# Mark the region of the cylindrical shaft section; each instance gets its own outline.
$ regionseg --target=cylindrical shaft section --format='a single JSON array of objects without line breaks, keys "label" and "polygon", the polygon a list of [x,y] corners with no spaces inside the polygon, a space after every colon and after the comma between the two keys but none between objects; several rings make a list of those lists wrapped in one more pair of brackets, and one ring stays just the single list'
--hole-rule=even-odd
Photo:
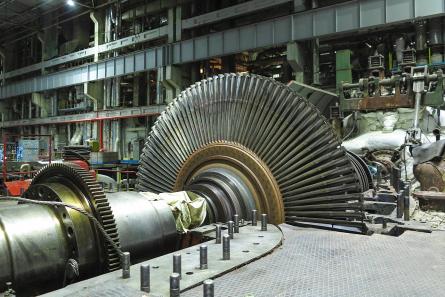
[{"label": "cylindrical shaft section", "polygon": [[406,185],[404,191],[403,195],[404,203],[404,221],[409,221],[410,219],[410,194],[409,192],[410,190],[408,185]]},{"label": "cylindrical shaft section", "polygon": [[230,260],[230,236],[228,234],[224,234],[223,239],[223,260]]},{"label": "cylindrical shaft section", "polygon": [[267,218],[267,214],[262,214],[261,217],[261,231],[267,231],[267,223],[268,225]]},{"label": "cylindrical shaft section", "polygon": [[127,279],[125,278],[130,278],[130,264],[131,266],[130,259],[130,253],[128,252],[123,252],[123,254],[121,258],[122,266],[122,278]]},{"label": "cylindrical shaft section", "polygon": [[203,282],[203,296],[206,297],[214,297],[214,281],[209,279]]},{"label": "cylindrical shaft section", "polygon": [[397,196],[397,203],[396,216],[397,218],[401,218],[403,217],[404,207],[404,194],[402,193],[398,193]]},{"label": "cylindrical shaft section", "polygon": [[205,245],[201,245],[200,248],[200,269],[207,269],[208,267],[207,250],[207,246]]},{"label": "cylindrical shaft section", "polygon": [[257,210],[253,209],[251,212],[251,218],[252,226],[257,226]]},{"label": "cylindrical shaft section", "polygon": [[130,192],[107,193],[108,200],[112,209],[118,232],[122,250],[129,251],[134,262],[156,257],[164,253],[172,252],[176,243],[177,231],[174,217],[170,208],[166,202],[161,200],[152,200],[150,196],[146,197],[144,193]]},{"label": "cylindrical shaft section", "polygon": [[[45,284],[62,284],[67,261],[72,255],[72,251],[64,226],[57,216],[53,208],[46,206],[26,204],[14,205],[8,202],[0,202],[0,292],[6,290],[6,282],[13,281],[14,290],[21,292],[27,289]],[[93,263],[98,258],[84,257],[85,265]],[[92,248],[88,255],[95,255]],[[94,243],[94,236],[89,239]],[[87,228],[84,233],[87,237]]]},{"label": "cylindrical shaft section", "polygon": [[[79,268],[80,278],[99,272],[101,252],[101,242],[97,239],[95,227],[87,217],[76,211],[68,208],[64,209],[32,204],[16,204],[9,202],[0,202],[0,292],[5,291],[5,282],[13,280],[14,289],[21,294],[28,295],[27,290],[35,290],[40,293],[47,291],[46,284],[50,285],[51,289],[55,287],[61,287],[64,282],[72,282],[77,279],[63,280],[68,259],[73,258],[73,249]],[[121,192],[107,195],[116,223],[122,250],[131,253],[131,260],[135,262],[167,252],[175,245],[177,234],[174,217],[167,203],[160,201],[152,201],[141,193],[131,192]],[[56,182],[45,185],[74,206],[82,207],[77,193],[65,185]],[[30,256],[39,254],[38,258]]]},{"label": "cylindrical shaft section", "polygon": [[220,244],[221,242],[221,233],[222,235],[221,229],[221,225],[217,224],[216,227],[215,231],[216,237],[215,235],[216,239],[216,244]]},{"label": "cylindrical shaft section", "polygon": [[229,221],[227,224],[228,228],[228,233],[230,237],[230,239],[233,239],[234,237],[234,223],[233,221]]},{"label": "cylindrical shaft section", "polygon": [[173,254],[173,271],[174,273],[178,273],[181,277],[181,255],[179,254]]},{"label": "cylindrical shaft section", "polygon": [[413,128],[416,129],[419,127],[419,120],[420,106],[422,95],[422,93],[420,92],[416,92],[415,95],[415,102],[414,119]]},{"label": "cylindrical shaft section", "polygon": [[150,291],[150,266],[147,264],[142,264],[140,267],[140,279],[141,277],[140,284],[140,290],[144,292],[149,293]]},{"label": "cylindrical shaft section", "polygon": [[180,295],[180,275],[177,273],[172,273],[170,276],[170,297],[179,297]]},{"label": "cylindrical shaft section", "polygon": [[236,214],[234,216],[234,233],[239,233],[239,227],[240,223],[239,220],[239,216],[240,215]]}]

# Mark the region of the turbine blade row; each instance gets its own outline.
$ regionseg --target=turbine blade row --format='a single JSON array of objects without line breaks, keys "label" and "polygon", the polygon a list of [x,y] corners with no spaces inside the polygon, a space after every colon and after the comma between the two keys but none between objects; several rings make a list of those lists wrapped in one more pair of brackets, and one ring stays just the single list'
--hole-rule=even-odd
[{"label": "turbine blade row", "polygon": [[178,174],[185,161],[197,150],[215,142],[230,142],[240,144],[253,152],[268,166],[280,188],[287,223],[310,222],[364,227],[363,199],[361,193],[373,185],[358,157],[343,150],[330,125],[317,109],[306,100],[300,97],[288,87],[269,78],[253,75],[224,74],[201,81],[184,90],[167,108],[158,118],[147,140],[141,159],[138,175],[138,189],[142,191],[163,192],[172,191]]}]

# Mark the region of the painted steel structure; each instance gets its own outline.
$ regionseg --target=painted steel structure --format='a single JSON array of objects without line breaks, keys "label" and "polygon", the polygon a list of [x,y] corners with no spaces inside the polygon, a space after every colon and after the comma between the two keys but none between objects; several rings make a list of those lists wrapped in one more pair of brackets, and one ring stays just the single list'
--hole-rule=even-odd
[{"label": "painted steel structure", "polygon": [[103,79],[116,77],[142,71],[178,64],[182,64],[235,53],[243,51],[276,46],[295,41],[355,32],[359,30],[377,28],[391,24],[411,21],[418,18],[424,18],[443,15],[445,11],[445,0],[429,0],[427,6],[423,0],[362,0],[348,2],[319,9],[311,10],[215,33],[140,51],[67,70],[7,84],[0,88],[0,100],[20,95],[54,89]]},{"label": "painted steel structure", "polygon": [[74,61],[90,57],[95,55],[112,51],[137,44],[160,38],[167,35],[167,25],[156,29],[146,31],[138,34],[107,43],[99,45],[96,47],[89,48],[72,53],[56,58],[8,72],[1,76],[0,79],[6,79],[32,72]]},{"label": "painted steel structure", "polygon": [[140,117],[159,115],[165,108],[165,105],[153,105],[149,106],[129,108],[97,111],[87,113],[68,115],[58,116],[43,118],[24,119],[20,120],[0,122],[0,128],[5,128],[38,125],[48,125],[87,122],[92,122],[105,120],[120,119]]}]

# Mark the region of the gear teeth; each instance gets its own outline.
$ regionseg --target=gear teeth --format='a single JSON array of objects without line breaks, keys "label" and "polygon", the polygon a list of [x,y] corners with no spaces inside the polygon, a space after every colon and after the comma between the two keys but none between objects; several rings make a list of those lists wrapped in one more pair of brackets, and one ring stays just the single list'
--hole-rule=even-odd
[{"label": "gear teeth", "polygon": [[[31,185],[42,183],[49,179],[56,177],[62,177],[67,178],[74,182],[89,200],[93,209],[93,213],[102,225],[105,231],[112,239],[116,245],[120,247],[120,241],[117,226],[108,199],[100,186],[90,173],[76,164],[67,162],[69,163],[53,163],[46,166],[39,170],[32,181]],[[105,253],[106,271],[118,270],[121,265],[120,257],[111,245],[102,238],[104,246],[101,248]]]}]

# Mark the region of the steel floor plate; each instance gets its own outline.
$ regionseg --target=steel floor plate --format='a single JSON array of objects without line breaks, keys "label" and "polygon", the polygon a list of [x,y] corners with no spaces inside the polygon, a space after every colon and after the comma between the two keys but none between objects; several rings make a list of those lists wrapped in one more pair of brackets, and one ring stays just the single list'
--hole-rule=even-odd
[{"label": "steel floor plate", "polygon": [[[370,236],[343,233],[314,229],[299,228],[287,225],[281,225],[285,238],[283,246],[267,256],[248,265],[215,279],[215,296],[233,297],[312,296],[389,296],[445,296],[445,232],[437,231],[432,233],[406,232],[399,237],[394,237],[377,234]],[[202,297],[202,285],[180,294],[184,297]]]}]

